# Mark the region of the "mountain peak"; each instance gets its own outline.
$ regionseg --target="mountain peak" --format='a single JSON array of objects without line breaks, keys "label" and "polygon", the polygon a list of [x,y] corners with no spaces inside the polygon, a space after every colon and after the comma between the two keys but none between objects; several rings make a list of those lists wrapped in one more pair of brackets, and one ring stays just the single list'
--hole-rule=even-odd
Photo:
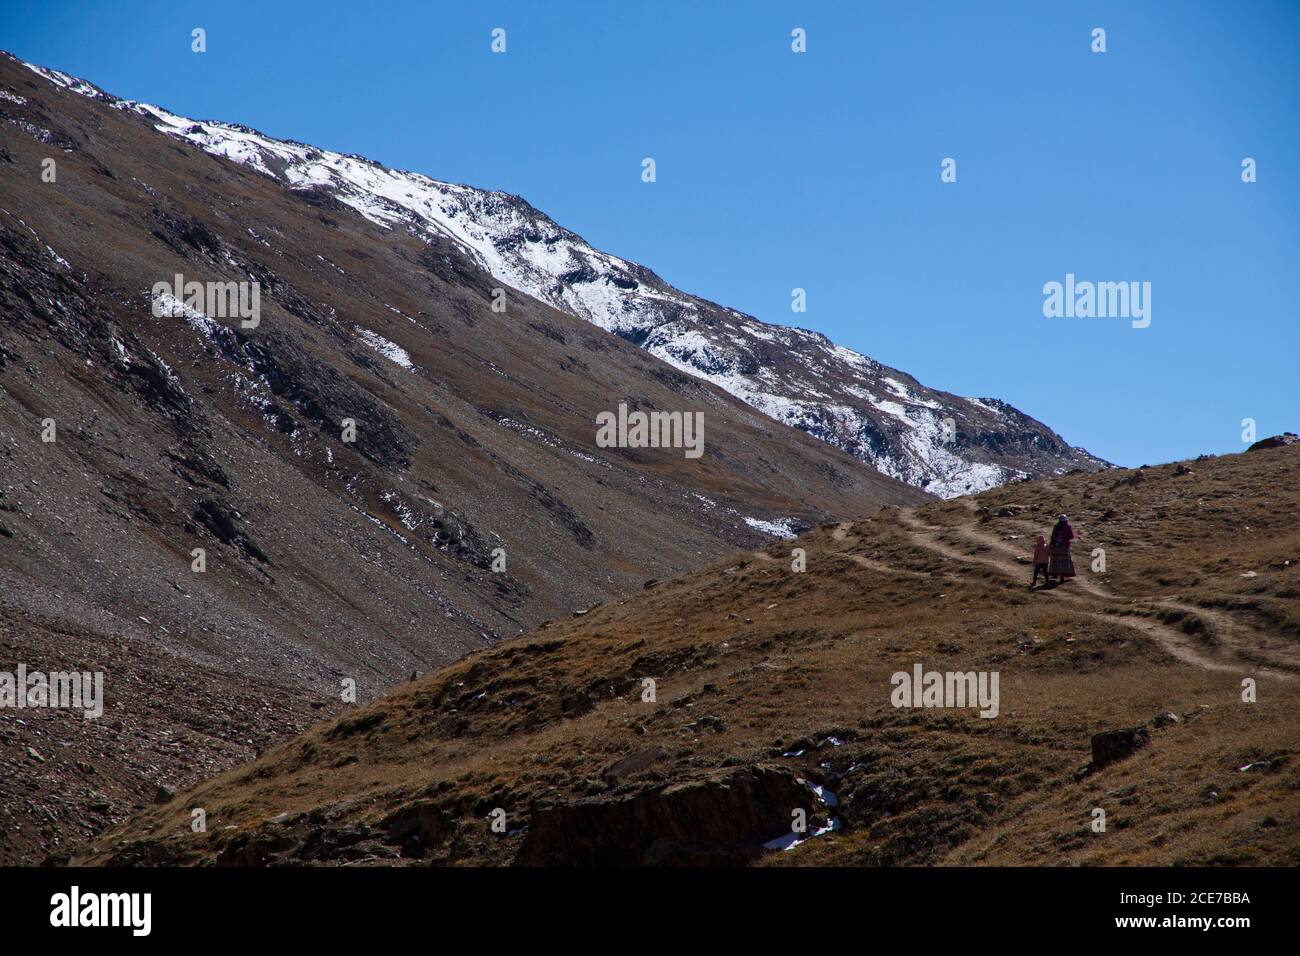
[{"label": "mountain peak", "polygon": [[914,378],[834,342],[818,331],[769,323],[674,288],[647,267],[597,249],[516,195],[439,181],[421,173],[393,169],[357,154],[340,153],[266,135],[237,123],[192,120],[153,105],[116,98],[80,78],[27,63],[27,67],[56,85],[144,116],[157,131],[188,142],[214,156],[245,165],[296,190],[323,190],[385,230],[402,230],[429,242],[451,240],[494,280],[627,339],[688,374],[710,381],[764,414],[829,443],[886,474],[944,498],[973,493],[1013,480],[1109,467],[1107,462],[1069,444],[1046,426],[997,398],[964,398],[923,386]]}]

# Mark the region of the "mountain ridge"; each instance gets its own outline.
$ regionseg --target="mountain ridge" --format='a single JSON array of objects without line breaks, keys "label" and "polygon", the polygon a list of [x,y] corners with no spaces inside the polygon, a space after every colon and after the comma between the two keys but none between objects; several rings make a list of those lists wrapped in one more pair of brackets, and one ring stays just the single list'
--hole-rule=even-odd
[{"label": "mountain ridge", "polygon": [[300,191],[321,190],[386,229],[405,229],[426,239],[458,243],[492,278],[621,336],[685,372],[710,381],[767,415],[823,440],[886,474],[945,498],[971,493],[1018,479],[1109,467],[1109,463],[1069,444],[1052,430],[1002,400],[963,397],[924,386],[912,376],[835,343],[818,331],[770,323],[672,287],[650,268],[597,249],[516,194],[439,181],[421,173],[390,168],[358,154],[324,150],[298,141],[271,137],[247,126],[214,120],[196,121],[150,104],[117,98],[86,81],[25,62],[24,67],[61,87],[149,118],[156,130],[253,169]]}]

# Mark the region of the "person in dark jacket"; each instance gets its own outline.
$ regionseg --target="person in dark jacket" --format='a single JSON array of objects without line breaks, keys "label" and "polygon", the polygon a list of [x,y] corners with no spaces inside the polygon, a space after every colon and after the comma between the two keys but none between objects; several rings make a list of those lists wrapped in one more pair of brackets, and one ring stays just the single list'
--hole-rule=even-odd
[{"label": "person in dark jacket", "polygon": [[1049,545],[1049,562],[1047,572],[1047,577],[1049,584],[1054,576],[1059,578],[1061,582],[1076,575],[1071,555],[1071,543],[1076,535],[1065,514],[1061,514],[1051,534]]}]

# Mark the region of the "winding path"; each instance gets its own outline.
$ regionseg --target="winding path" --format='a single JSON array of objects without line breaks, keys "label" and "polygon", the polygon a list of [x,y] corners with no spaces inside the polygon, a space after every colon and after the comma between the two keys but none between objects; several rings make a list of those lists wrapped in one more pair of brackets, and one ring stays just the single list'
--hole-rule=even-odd
[{"label": "winding path", "polygon": [[[1066,585],[1035,592],[1067,604],[1088,616],[1139,630],[1157,642],[1163,650],[1181,662],[1211,671],[1294,680],[1300,670],[1300,658],[1293,654],[1275,660],[1243,638],[1251,629],[1228,614],[1162,597],[1136,597],[1117,594],[1101,583],[1079,576]],[[1013,560],[1021,551],[1006,541],[979,528],[973,499],[958,499],[970,512],[970,520],[957,525],[938,526],[925,523],[913,509],[890,510],[910,543],[949,562],[986,567],[1012,579],[1023,581],[1028,568]],[[1155,619],[1160,610],[1200,620],[1214,636],[1224,657],[1218,657],[1184,629]],[[930,577],[926,573],[896,567],[844,551],[833,553],[879,572],[912,577]],[[983,554],[969,554],[944,538],[956,537],[987,550]],[[845,542],[854,524],[843,521],[832,533],[832,541]]]}]

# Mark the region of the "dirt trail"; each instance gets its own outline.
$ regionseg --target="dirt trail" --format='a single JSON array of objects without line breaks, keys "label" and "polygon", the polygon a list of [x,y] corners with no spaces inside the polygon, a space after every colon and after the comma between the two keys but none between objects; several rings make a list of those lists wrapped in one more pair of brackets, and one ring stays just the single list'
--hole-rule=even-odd
[{"label": "dirt trail", "polygon": [[[1071,591],[1083,590],[1100,599],[1111,602],[1119,601],[1140,602],[1162,610],[1177,612],[1197,618],[1211,627],[1215,636],[1226,649],[1243,660],[1264,665],[1273,676],[1295,676],[1284,672],[1300,671],[1300,654],[1252,648],[1243,636],[1254,629],[1226,613],[1154,595],[1131,596],[1118,594],[1101,582],[1081,574],[1067,585]],[[946,529],[960,537],[987,545],[1009,555],[1023,554],[1021,549],[992,533],[980,529],[973,499],[956,499],[972,513],[972,523]],[[1016,527],[1032,534],[1032,526],[1026,521],[1012,521]]]},{"label": "dirt trail", "polygon": [[1224,612],[1170,599],[1153,599],[1149,602],[1157,608],[1189,615],[1210,625],[1214,637],[1219,643],[1241,659],[1258,663],[1256,671],[1277,677],[1294,678],[1300,670],[1300,658],[1294,650],[1286,649],[1281,652],[1250,645],[1242,636],[1253,630]]},{"label": "dirt trail", "polygon": [[[944,533],[955,529],[929,525],[923,522],[916,516],[914,511],[899,510],[896,513],[910,541],[919,547],[937,554],[945,558],[963,563],[983,565],[1013,577],[1024,578],[1024,572],[1014,561],[1000,560],[994,557],[972,555],[959,550],[941,539]],[[976,543],[989,544],[979,539]]]},{"label": "dirt trail", "polygon": [[[901,576],[919,578],[929,578],[931,574],[898,567],[862,555],[844,551],[836,551],[835,555],[852,561],[865,568],[881,573],[893,576]],[[854,523],[845,521],[839,524],[837,528],[832,531],[832,540],[841,542],[846,540],[850,531],[854,530]]]},{"label": "dirt trail", "polygon": [[[854,553],[843,551],[832,551],[832,556],[852,561],[865,568],[889,576],[900,576],[918,578],[930,578],[929,574],[895,566]],[[831,533],[834,541],[844,541],[852,523],[845,522]],[[779,559],[763,551],[749,552],[753,558],[766,563],[777,563]]]},{"label": "dirt trail", "polygon": [[[1028,540],[1025,547],[1018,547],[1005,539],[989,531],[981,530],[975,511],[976,505],[972,499],[956,499],[971,512],[971,520],[963,525],[941,529],[946,530],[970,541],[983,545],[1012,557],[1023,556],[1029,548]],[[1099,582],[1081,575],[1071,581],[1069,586],[1073,590],[1083,590],[1097,597],[1109,600],[1122,599]],[[1026,521],[1014,521],[1017,528],[1025,532],[1027,539],[1033,532],[1033,527]],[[1032,571],[1032,565],[1022,565],[1012,562],[1021,576],[1027,571]],[[1007,569],[1010,565],[1003,564],[1003,568]]]},{"label": "dirt trail", "polygon": [[849,559],[863,567],[886,575],[919,578],[931,578],[930,574],[897,567],[857,554],[846,552],[837,552],[837,556]]},{"label": "dirt trail", "polygon": [[[1290,680],[1300,676],[1300,655],[1279,655],[1251,647],[1241,636],[1246,628],[1227,614],[1161,597],[1120,595],[1099,583],[1080,576],[1061,586],[1034,592],[1049,599],[1066,603],[1083,614],[1139,630],[1157,642],[1168,654],[1183,663],[1217,672],[1262,675]],[[1023,582],[1031,567],[1015,560],[1024,550],[980,526],[973,499],[956,499],[969,510],[969,520],[956,525],[931,525],[922,520],[914,509],[889,509],[910,543],[948,562],[983,566],[1009,578]],[[892,576],[928,578],[933,574],[896,566],[842,549],[832,553],[875,572]],[[1155,619],[1159,611],[1178,613],[1201,621],[1217,642],[1221,659],[1203,641],[1180,627]],[[848,543],[855,524],[844,520],[831,531],[832,542]],[[970,554],[944,539],[956,537],[985,550],[981,553]],[[768,563],[779,559],[758,550],[752,556]]]},{"label": "dirt trail", "polygon": [[[1234,618],[1230,614],[1157,596],[1127,596],[1118,594],[1098,581],[1081,575],[1069,583],[1071,590],[1078,588],[1106,601],[1138,601],[1166,611],[1173,611],[1194,617],[1211,626],[1215,636],[1231,653],[1245,661],[1255,662],[1266,667],[1268,672],[1274,676],[1293,677],[1287,671],[1300,671],[1300,655],[1251,648],[1242,636],[1253,629]],[[1022,553],[1014,545],[991,533],[980,530],[977,517],[971,523],[952,530],[960,536],[981,542],[1009,554]],[[976,506],[973,499],[958,499],[974,516]],[[1028,522],[1015,521],[1016,527],[1033,532]]]},{"label": "dirt trail", "polygon": [[[1200,653],[1194,640],[1176,628],[1165,625],[1151,618],[1126,616],[1117,611],[1109,612],[1089,612],[1096,618],[1108,618],[1124,625],[1141,631],[1151,637],[1168,653],[1181,662],[1208,670],[1227,673],[1259,672],[1261,668],[1246,668],[1240,662],[1226,663],[1213,660]],[[1277,674],[1270,672],[1270,676],[1286,676]]]},{"label": "dirt trail", "polygon": [[[1248,649],[1240,639],[1241,626],[1228,615],[1167,599],[1147,599],[1118,595],[1101,585],[1082,577],[1077,577],[1062,587],[1038,591],[1077,606],[1084,613],[1098,619],[1116,621],[1142,631],[1157,641],[1166,652],[1182,662],[1211,671],[1263,675],[1290,680],[1298,676],[1287,669],[1300,669],[1300,661],[1276,661],[1259,651]],[[1001,554],[1016,555],[1022,553],[1015,546],[992,534],[978,529],[974,502],[969,499],[957,499],[971,511],[970,522],[955,526],[934,526],[923,522],[913,509],[896,511],[901,526],[912,543],[946,559],[988,567],[1010,577],[1023,580],[1027,568],[1011,560],[1003,560],[993,556],[965,554],[942,539],[945,534],[957,536]],[[1207,655],[1192,636],[1180,629],[1147,617],[1135,617],[1141,610],[1132,602],[1142,602],[1148,606],[1189,615],[1211,625],[1223,651],[1232,656],[1232,660],[1217,660]],[[1117,608],[1115,601],[1127,604]]]}]

